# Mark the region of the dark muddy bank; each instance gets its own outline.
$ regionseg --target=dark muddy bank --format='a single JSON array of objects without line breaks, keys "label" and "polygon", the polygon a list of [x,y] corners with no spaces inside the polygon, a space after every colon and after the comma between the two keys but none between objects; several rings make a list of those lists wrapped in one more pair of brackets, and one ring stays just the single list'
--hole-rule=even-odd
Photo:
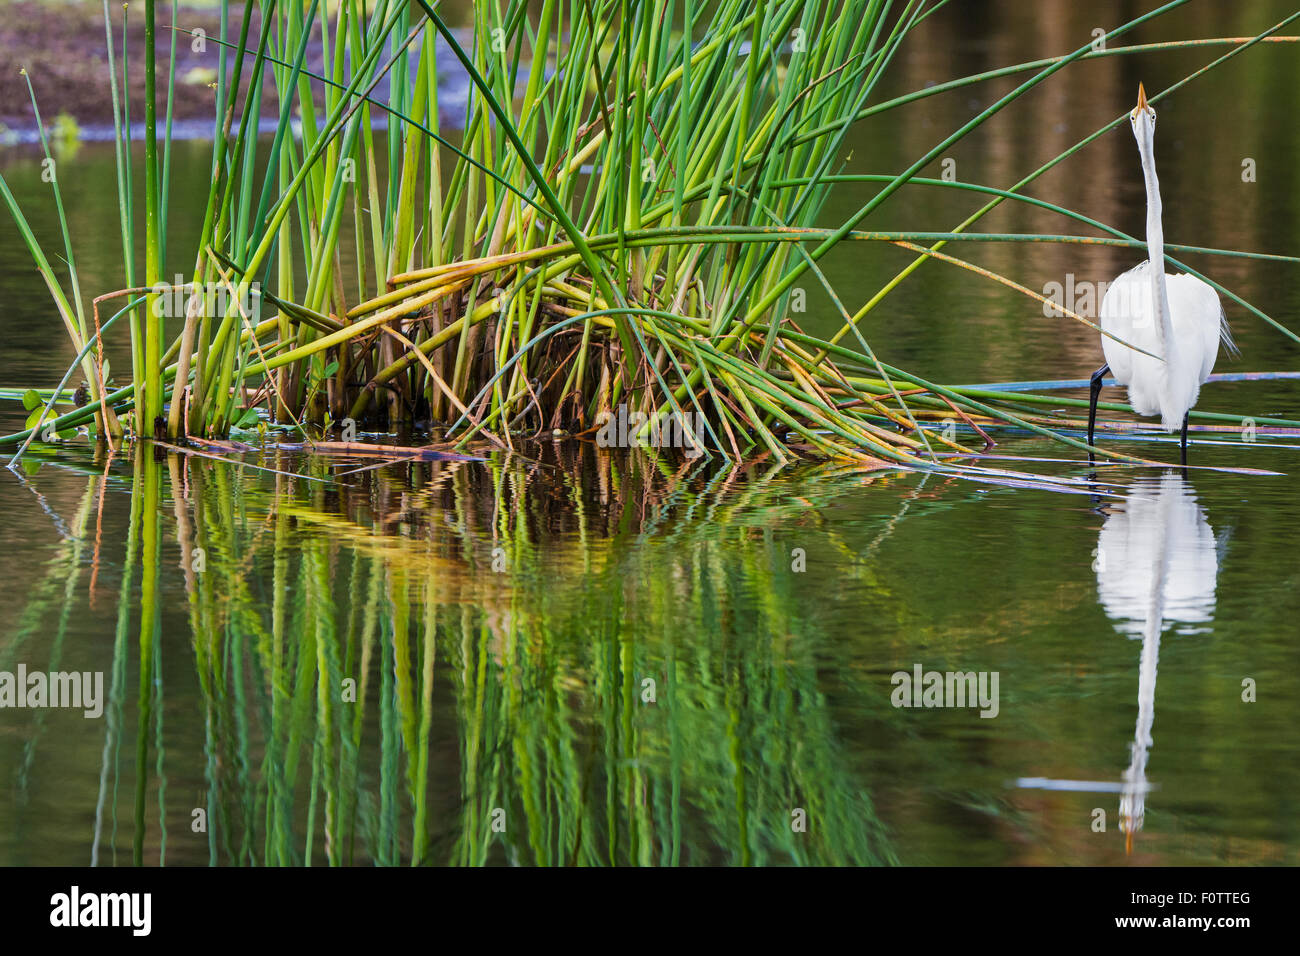
[{"label": "dark muddy bank", "polygon": [[[36,124],[23,70],[30,76],[42,119],[48,130],[62,113],[77,121],[63,126],[85,140],[112,139],[113,112],[103,3],[90,2],[56,3],[0,0],[0,145],[38,142]],[[174,134],[177,138],[211,138],[216,114],[215,87],[221,52],[221,19],[219,6],[180,6],[175,23],[176,68],[173,106]],[[123,53],[123,21],[129,78],[129,118],[136,127],[144,117],[144,3],[108,3],[114,34],[114,61],[120,66]],[[463,114],[468,81],[439,42],[439,99],[447,125],[458,125]],[[158,4],[156,55],[161,68],[169,62],[173,37],[171,4]],[[243,15],[243,5],[231,3],[226,35],[230,43],[237,42]],[[320,74],[324,60],[319,40],[311,41],[303,69]],[[261,16],[255,9],[250,20],[248,67],[260,36]],[[272,99],[263,103],[263,122],[273,129],[277,104]],[[389,85],[386,78],[371,95],[380,103],[387,102]],[[158,92],[161,125],[168,90],[161,80]],[[419,40],[410,46],[414,70]],[[227,51],[227,64],[233,69],[234,52]]]}]

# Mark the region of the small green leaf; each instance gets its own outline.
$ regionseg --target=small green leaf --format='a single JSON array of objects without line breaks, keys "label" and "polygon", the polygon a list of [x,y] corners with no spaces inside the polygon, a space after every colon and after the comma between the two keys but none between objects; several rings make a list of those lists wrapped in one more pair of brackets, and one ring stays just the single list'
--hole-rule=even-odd
[{"label": "small green leaf", "polygon": [[29,389],[22,395],[22,401],[25,409],[31,411],[44,405],[44,401],[34,389]]},{"label": "small green leaf", "polygon": [[242,428],[250,428],[255,426],[261,420],[255,408],[249,408],[243,414],[237,422],[237,427]]},{"label": "small green leaf", "polygon": [[[63,415],[67,414],[76,410],[76,407],[71,405],[56,405],[45,415],[45,422],[48,423]],[[44,409],[43,401],[40,406],[31,411],[26,421],[25,428],[31,428],[40,417]]]}]

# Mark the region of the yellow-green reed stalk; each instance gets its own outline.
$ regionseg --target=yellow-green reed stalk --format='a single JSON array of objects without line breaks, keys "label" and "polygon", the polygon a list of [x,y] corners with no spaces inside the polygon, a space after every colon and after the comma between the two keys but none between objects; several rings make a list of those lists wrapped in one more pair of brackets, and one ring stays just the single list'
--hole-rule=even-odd
[{"label": "yellow-green reed stalk", "polygon": [[[127,55],[127,40],[129,5],[123,4],[123,23],[121,85],[123,93],[119,93],[117,72],[114,68],[114,39],[108,1],[104,0],[103,6],[112,103],[114,115],[119,219],[124,271],[124,286],[136,287],[134,196],[130,139],[130,97],[124,93],[129,90],[129,59]],[[130,313],[133,394],[140,395],[144,387],[144,354],[143,337],[140,321],[141,309]],[[141,412],[137,401],[136,432],[140,433]],[[147,301],[142,313],[149,315]]]},{"label": "yellow-green reed stalk", "polygon": [[[145,192],[146,217],[145,284],[151,287],[162,282],[162,253],[159,170],[157,139],[155,0],[146,0],[144,33],[145,51],[144,103],[145,111]],[[142,434],[152,434],[154,423],[163,413],[162,369],[161,365],[164,325],[157,296],[146,296],[143,398],[137,401],[137,430]]]},{"label": "yellow-green reed stalk", "polygon": [[[387,264],[387,277],[415,268],[415,232],[416,216],[421,204],[417,200],[417,180],[422,164],[423,149],[426,137],[422,132],[412,126],[406,125],[401,134],[401,170],[397,185],[393,241]],[[423,34],[415,85],[409,109],[410,115],[418,119],[427,117],[430,92],[431,68],[436,69],[436,56],[433,27],[426,24]],[[430,149],[436,151],[436,144],[430,144]],[[436,73],[431,77],[436,84]]]}]

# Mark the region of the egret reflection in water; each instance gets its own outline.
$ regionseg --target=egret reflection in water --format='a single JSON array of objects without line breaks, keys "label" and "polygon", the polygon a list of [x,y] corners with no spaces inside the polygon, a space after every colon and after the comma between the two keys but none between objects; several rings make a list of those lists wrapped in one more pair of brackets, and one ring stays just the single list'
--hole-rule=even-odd
[{"label": "egret reflection in water", "polygon": [[1219,557],[1215,536],[1184,475],[1172,470],[1159,477],[1135,481],[1125,502],[1109,513],[1099,534],[1096,567],[1099,601],[1117,630],[1133,639],[1141,639],[1137,716],[1130,764],[1124,772],[1119,809],[1120,826],[1126,837],[1126,851],[1131,851],[1133,835],[1143,827],[1147,784],[1146,772],[1155,713],[1155,693],[1160,641],[1165,628],[1172,625],[1178,634],[1199,634],[1214,615]]}]

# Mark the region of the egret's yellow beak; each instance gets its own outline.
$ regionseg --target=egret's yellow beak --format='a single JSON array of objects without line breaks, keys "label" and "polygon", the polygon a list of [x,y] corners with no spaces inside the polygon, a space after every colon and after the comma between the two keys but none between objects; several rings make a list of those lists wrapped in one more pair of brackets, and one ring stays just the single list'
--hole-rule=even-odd
[{"label": "egret's yellow beak", "polygon": [[1142,84],[1140,81],[1137,105],[1137,109],[1140,111],[1145,111],[1148,105],[1146,95]]},{"label": "egret's yellow beak", "polygon": [[1127,829],[1125,836],[1125,844],[1126,856],[1131,856],[1133,844],[1133,830]]}]

